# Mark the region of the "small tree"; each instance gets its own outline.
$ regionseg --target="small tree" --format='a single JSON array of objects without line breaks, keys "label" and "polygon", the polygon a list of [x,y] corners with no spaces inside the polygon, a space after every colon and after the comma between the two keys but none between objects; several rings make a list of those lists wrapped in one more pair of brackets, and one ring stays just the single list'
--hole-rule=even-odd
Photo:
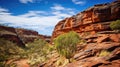
[{"label": "small tree", "polygon": [[74,31],[70,31],[72,32],[66,33],[61,35],[56,38],[54,43],[55,43],[56,48],[59,54],[69,60],[70,63],[70,57],[71,59],[74,55],[76,50],[76,46],[80,39],[79,35],[75,32]]},{"label": "small tree", "polygon": [[110,24],[110,28],[113,30],[118,31],[120,31],[120,20],[117,20],[115,21]]}]

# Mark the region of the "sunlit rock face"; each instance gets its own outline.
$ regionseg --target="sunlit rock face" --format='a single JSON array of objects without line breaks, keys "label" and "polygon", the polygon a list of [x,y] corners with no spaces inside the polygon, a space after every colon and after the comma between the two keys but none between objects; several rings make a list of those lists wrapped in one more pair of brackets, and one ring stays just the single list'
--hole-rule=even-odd
[{"label": "sunlit rock face", "polygon": [[116,1],[111,3],[99,4],[95,5],[92,7],[91,7],[84,11],[79,13],[78,14],[68,18],[66,18],[58,22],[58,23],[55,27],[52,35],[52,39],[56,37],[61,34],[68,32],[72,30],[78,32],[76,33],[83,34],[85,32],[89,32],[91,34],[95,34],[96,32],[105,31],[109,31],[110,29],[109,25],[111,22],[117,20],[115,19],[120,19],[120,2],[118,1]]},{"label": "sunlit rock face", "polygon": [[38,34],[38,32],[31,30],[24,29],[18,28],[16,28],[5,26],[0,25],[0,38],[4,38],[5,39],[13,42],[20,46],[25,47],[25,43],[26,44],[30,42],[32,42],[36,39],[43,39],[49,42],[51,37],[50,36],[46,36],[44,35]]},{"label": "sunlit rock face", "polygon": [[115,2],[103,4],[99,4],[92,7],[82,12],[77,14],[77,15],[67,18],[64,19],[59,22],[58,23],[55,27],[52,36],[52,40],[58,36],[58,35],[69,32],[70,31],[74,31],[78,33],[81,37],[81,38],[85,40],[85,43],[81,43],[77,44],[77,47],[76,52],[73,58],[76,61],[74,61],[63,66],[57,66],[57,62],[58,62],[60,57],[59,54],[55,53],[53,53],[53,56],[48,61],[43,63],[44,64],[40,64],[40,67],[120,67],[120,33],[114,31],[110,29],[109,24],[113,21],[117,21],[115,20],[120,19],[120,2],[117,1]]}]

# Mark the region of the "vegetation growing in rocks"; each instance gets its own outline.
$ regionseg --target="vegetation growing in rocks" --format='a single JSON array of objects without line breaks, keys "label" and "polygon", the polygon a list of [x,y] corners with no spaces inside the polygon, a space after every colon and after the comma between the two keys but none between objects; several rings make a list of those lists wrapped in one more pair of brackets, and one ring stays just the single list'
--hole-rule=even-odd
[{"label": "vegetation growing in rocks", "polygon": [[46,60],[47,59],[47,55],[49,51],[48,52],[49,46],[48,47],[47,42],[41,39],[37,40],[36,40],[32,43],[28,43],[27,46],[26,53],[25,51],[26,56],[29,60],[28,64],[29,63],[31,65],[36,65]]},{"label": "vegetation growing in rocks", "polygon": [[106,50],[102,50],[99,55],[99,57],[103,57],[109,55],[110,53],[110,52]]},{"label": "vegetation growing in rocks", "polygon": [[58,66],[64,67],[64,65],[65,65],[70,62],[63,57],[61,57],[57,60],[56,65],[58,67],[60,67]]},{"label": "vegetation growing in rocks", "polygon": [[110,28],[113,30],[120,31],[120,20],[117,20],[115,21],[110,24]]},{"label": "vegetation growing in rocks", "polygon": [[[4,39],[1,39],[0,37],[0,67],[2,67],[6,66],[11,67],[11,66],[15,67],[16,64],[13,62],[18,61],[21,59],[25,59],[29,61],[27,62],[31,65],[30,66],[34,67],[35,65],[39,64],[48,59],[50,55],[47,55],[51,52],[49,51],[55,50],[47,44],[47,42],[41,39],[35,40],[34,42],[26,44],[26,48],[21,48],[16,45],[16,44],[11,42]],[[10,60],[12,60],[9,64],[5,64]]]},{"label": "vegetation growing in rocks", "polygon": [[55,42],[56,49],[57,51],[60,55],[61,56],[66,58],[67,60],[68,58],[70,63],[70,57],[71,59],[74,55],[76,51],[76,45],[79,43],[80,39],[79,35],[75,32],[74,31],[70,31],[72,32],[66,33],[61,35],[56,38],[54,44]]},{"label": "vegetation growing in rocks", "polygon": [[19,59],[20,57],[20,53],[21,55],[24,50],[16,45],[16,44],[4,39],[0,38],[0,67],[4,67],[4,66],[6,62],[7,61],[13,59],[11,60],[15,59]]}]

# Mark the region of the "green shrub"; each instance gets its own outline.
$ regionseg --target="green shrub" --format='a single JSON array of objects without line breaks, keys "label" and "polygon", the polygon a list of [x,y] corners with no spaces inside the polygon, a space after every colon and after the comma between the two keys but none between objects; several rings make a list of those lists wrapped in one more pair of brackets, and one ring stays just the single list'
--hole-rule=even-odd
[{"label": "green shrub", "polygon": [[117,30],[120,31],[120,20],[117,20],[115,21],[110,24],[110,28],[113,30]]},{"label": "green shrub", "polygon": [[[76,32],[72,31],[71,32],[63,34],[57,37],[54,42],[58,53],[62,56],[65,57],[65,58],[70,60],[70,57],[71,59],[74,55],[76,51],[76,46],[78,42],[79,44],[80,38],[79,36]],[[69,62],[70,62],[70,61],[69,60]]]}]

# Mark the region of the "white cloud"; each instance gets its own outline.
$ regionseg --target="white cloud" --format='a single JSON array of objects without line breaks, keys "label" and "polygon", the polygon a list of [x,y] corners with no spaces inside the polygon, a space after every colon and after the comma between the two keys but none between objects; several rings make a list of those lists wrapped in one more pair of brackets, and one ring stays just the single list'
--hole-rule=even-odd
[{"label": "white cloud", "polygon": [[20,2],[25,4],[29,2],[32,3],[33,3],[33,0],[19,0]]},{"label": "white cloud", "polygon": [[48,2],[49,1],[37,0],[19,0],[20,3],[25,3],[23,4],[32,3],[39,3],[43,1],[43,3],[47,4]]},{"label": "white cloud", "polygon": [[72,0],[72,2],[76,4],[83,5],[86,3],[86,0]]},{"label": "white cloud", "polygon": [[39,16],[45,14],[43,15],[48,14],[44,11],[29,11],[28,13],[21,15],[18,16],[25,17],[30,17]]},{"label": "white cloud", "polygon": [[11,13],[8,13],[8,10],[0,7],[0,15],[4,15],[2,14],[7,15]]},{"label": "white cloud", "polygon": [[7,12],[8,10],[0,7],[0,12]]},{"label": "white cloud", "polygon": [[[50,11],[28,11],[27,13],[15,16],[10,13],[10,12],[7,11],[9,10],[2,8],[0,8],[0,23],[3,24],[9,24],[9,26],[18,27],[30,29],[35,30],[39,32],[41,34],[51,35],[52,31],[54,27],[58,22],[59,21],[63,19],[64,18],[69,17],[75,14],[75,10],[70,8],[66,8],[60,5],[58,6],[60,7],[56,7],[59,5],[55,5],[52,7],[50,7]],[[56,9],[53,9],[54,8]]]},{"label": "white cloud", "polygon": [[58,4],[56,4],[52,7],[51,8],[51,9],[56,10],[65,10],[65,8]]}]

